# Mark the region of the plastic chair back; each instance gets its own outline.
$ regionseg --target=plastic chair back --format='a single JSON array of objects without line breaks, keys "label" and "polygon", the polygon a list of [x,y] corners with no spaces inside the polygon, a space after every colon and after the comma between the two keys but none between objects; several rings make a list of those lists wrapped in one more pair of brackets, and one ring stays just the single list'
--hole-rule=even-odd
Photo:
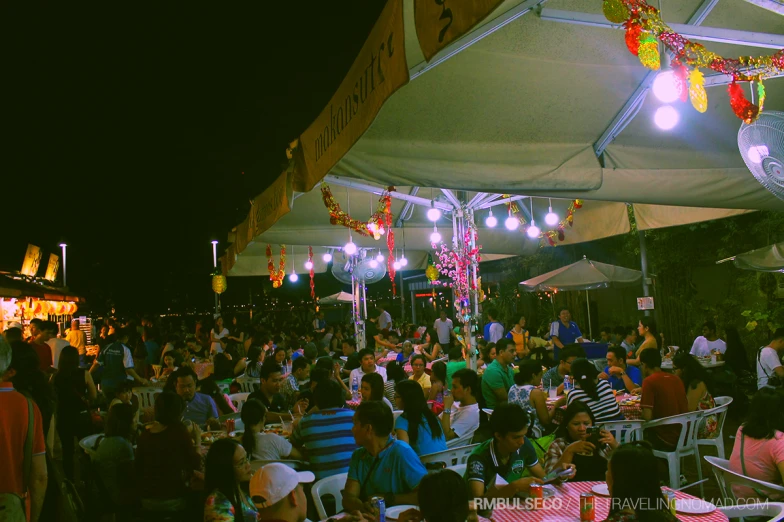
[{"label": "plastic chair back", "polygon": [[466,463],[469,455],[480,445],[478,444],[477,444],[448,449],[444,451],[434,453],[420,456],[420,459],[423,464],[436,463],[444,463],[445,467],[448,467]]},{"label": "plastic chair back", "polygon": [[139,403],[141,409],[148,408],[153,408],[155,400],[155,395],[164,391],[160,388],[150,387],[136,387],[132,389],[133,394],[137,396]]},{"label": "plastic chair back", "polygon": [[732,489],[731,485],[737,485],[755,489],[766,495],[775,494],[779,496],[784,494],[784,486],[779,485],[752,478],[730,470],[730,465],[728,460],[710,456],[705,456],[704,459],[711,464],[715,476],[719,485],[721,491],[725,498],[737,501],[738,499],[735,495]]},{"label": "plastic chair back", "polygon": [[248,399],[249,393],[235,393],[237,394],[232,394],[228,396],[228,397],[231,402],[239,412],[241,410],[243,405]]},{"label": "plastic chair back", "polygon": [[336,512],[338,513],[343,510],[342,499],[342,490],[344,489],[347,478],[347,473],[341,473],[320,480],[314,483],[311,490],[311,494],[320,520],[328,520],[328,515],[324,507],[323,501],[323,497],[329,495],[333,496],[335,500]]},{"label": "plastic chair back", "polygon": [[779,522],[784,520],[784,503],[778,502],[765,502],[767,503],[745,504],[719,507],[719,510],[730,519],[740,518],[759,517],[763,516],[768,517],[767,522]]},{"label": "plastic chair back", "polygon": [[619,443],[624,444],[629,442],[643,439],[642,426],[645,421],[639,420],[627,420],[623,421],[605,422],[596,423],[601,425],[602,428],[612,433],[613,436]]}]

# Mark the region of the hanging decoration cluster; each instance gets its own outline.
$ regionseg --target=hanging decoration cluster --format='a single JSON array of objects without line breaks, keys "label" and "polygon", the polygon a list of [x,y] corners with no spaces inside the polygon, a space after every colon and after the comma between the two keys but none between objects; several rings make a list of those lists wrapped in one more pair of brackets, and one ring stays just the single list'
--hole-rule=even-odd
[{"label": "hanging decoration cluster", "polygon": [[[623,23],[626,30],[626,44],[631,53],[637,55],[643,65],[652,70],[659,70],[661,62],[658,46],[660,40],[673,55],[674,70],[685,65],[682,80],[690,84],[687,91],[692,104],[697,111],[704,112],[707,108],[707,97],[704,87],[704,76],[694,72],[701,68],[714,70],[719,73],[731,76],[733,80],[728,89],[731,106],[737,117],[748,123],[756,120],[764,105],[765,91],[762,83],[765,78],[784,72],[784,48],[769,56],[725,58],[708,50],[701,44],[692,42],[676,32],[662,20],[659,10],[648,4],[646,0],[603,0],[603,13],[611,23]],[[747,100],[738,82],[757,82],[759,105],[755,105]]]},{"label": "hanging decoration cluster", "polygon": [[221,295],[227,288],[227,280],[225,276],[222,272],[220,268],[216,268],[211,275],[212,277],[212,289],[215,293]]},{"label": "hanging decoration cluster", "polygon": [[[565,216],[553,230],[542,230],[538,237],[540,240],[544,238],[550,246],[556,246],[557,242],[563,242],[565,239],[565,230],[567,226],[572,228],[574,219],[574,213],[582,207],[583,203],[581,199],[574,199],[569,205]],[[520,209],[515,202],[509,202],[509,208],[512,214],[517,217],[522,225],[521,231],[527,234],[529,226],[526,220],[520,211]],[[508,197],[506,194],[504,197]]]},{"label": "hanging decoration cluster", "polygon": [[432,287],[432,297],[435,297],[435,282],[439,279],[440,275],[439,271],[436,267],[432,257],[430,254],[428,254],[427,267],[425,270],[425,274],[427,278],[430,282]]},{"label": "hanging decoration cluster", "polygon": [[315,299],[315,289],[314,276],[313,253],[312,246],[308,246],[308,260],[310,264],[309,274],[310,280],[311,298]]},{"label": "hanging decoration cluster", "polygon": [[388,249],[387,270],[392,286],[392,293],[396,296],[396,289],[395,278],[396,272],[393,265],[395,260],[394,255],[395,242],[392,226],[393,218],[391,210],[392,199],[390,194],[395,190],[394,186],[387,187],[381,195],[375,211],[366,222],[353,218],[344,211],[334,197],[329,186],[324,182],[321,187],[322,197],[324,203],[329,212],[331,224],[343,226],[363,236],[372,237],[376,240],[386,234],[386,240]]},{"label": "hanging decoration cluster", "polygon": [[285,245],[280,245],[280,253],[279,268],[276,270],[274,262],[272,258],[272,247],[268,244],[266,248],[266,255],[268,263],[268,270],[270,275],[270,279],[273,284],[273,288],[278,288],[282,286],[285,275],[286,250]]},{"label": "hanging decoration cluster", "polygon": [[470,269],[475,262],[477,267],[481,259],[480,254],[481,246],[468,247],[472,244],[476,244],[477,234],[476,228],[472,225],[465,230],[464,242],[465,248],[461,250],[448,248],[443,242],[438,245],[432,244],[438,258],[435,267],[440,274],[447,277],[448,281],[435,280],[428,276],[432,284],[452,288],[454,293],[454,306],[458,309],[470,302],[471,293],[477,291],[476,286],[471,282]]}]

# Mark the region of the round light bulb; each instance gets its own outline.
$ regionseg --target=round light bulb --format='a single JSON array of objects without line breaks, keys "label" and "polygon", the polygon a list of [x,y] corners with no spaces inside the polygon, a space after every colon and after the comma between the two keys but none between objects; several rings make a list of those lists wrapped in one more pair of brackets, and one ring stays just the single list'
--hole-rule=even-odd
[{"label": "round light bulb", "polygon": [[427,219],[434,222],[441,218],[441,212],[439,209],[435,208],[430,208],[427,212]]},{"label": "round light bulb", "polygon": [[496,226],[498,222],[497,219],[494,215],[490,214],[486,217],[485,223],[487,227],[492,228]]},{"label": "round light bulb", "polygon": [[541,231],[540,230],[535,224],[534,220],[532,220],[531,225],[528,227],[527,232],[528,237],[533,239],[538,237]]},{"label": "round light bulb", "polygon": [[440,243],[442,239],[441,235],[438,231],[434,231],[430,236],[430,242],[433,244]]},{"label": "round light bulb", "polygon": [[330,253],[327,253],[323,254],[322,258],[325,263],[328,263],[332,261],[332,256]]},{"label": "round light bulb", "polygon": [[681,84],[680,82],[672,70],[667,70],[659,73],[654,80],[652,87],[653,92],[657,99],[664,103],[671,103],[677,100],[681,94]]},{"label": "round light bulb", "polygon": [[379,251],[379,254],[375,258],[378,263],[383,263],[385,259],[385,257]]},{"label": "round light bulb", "polygon": [[553,226],[557,224],[559,220],[559,216],[555,213],[553,212],[551,207],[550,206],[548,214],[546,214],[545,219],[546,224],[550,226]]},{"label": "round light bulb", "polygon": [[290,273],[289,280],[293,283],[294,283],[298,281],[298,276],[296,273],[292,273],[291,275]]},{"label": "round light bulb", "polygon": [[763,159],[769,155],[769,151],[768,147],[764,145],[758,146],[751,146],[748,151],[748,156],[750,161],[756,164],[762,163]]},{"label": "round light bulb", "polygon": [[679,120],[679,115],[677,111],[674,107],[667,105],[658,108],[654,116],[654,121],[659,128],[663,130],[670,130],[678,124]]},{"label": "round light bulb", "polygon": [[356,245],[352,242],[350,240],[350,242],[343,246],[343,252],[349,255],[353,255],[357,253],[357,249]]},{"label": "round light bulb", "polygon": [[372,221],[367,224],[367,229],[371,232],[375,232],[377,228],[377,224],[374,222]]},{"label": "round light bulb", "polygon": [[400,260],[400,264],[403,268],[404,267],[408,265],[408,260],[404,257],[406,256],[402,256]]},{"label": "round light bulb", "polygon": [[511,216],[506,219],[505,223],[505,227],[509,230],[516,230],[519,226],[520,222],[519,221],[516,217],[512,216]]},{"label": "round light bulb", "polygon": [[379,234],[382,235],[383,235],[387,232],[382,224],[380,227],[379,225]]},{"label": "round light bulb", "polygon": [[378,267],[379,263],[376,259],[371,259],[369,263],[370,267],[375,269],[376,268]]},{"label": "round light bulb", "polygon": [[304,265],[306,270],[312,270],[314,265],[313,264],[309,259],[308,261],[306,261]]},{"label": "round light bulb", "polygon": [[401,266],[401,265],[399,261],[395,261],[393,264],[393,268],[396,270],[400,270]]}]

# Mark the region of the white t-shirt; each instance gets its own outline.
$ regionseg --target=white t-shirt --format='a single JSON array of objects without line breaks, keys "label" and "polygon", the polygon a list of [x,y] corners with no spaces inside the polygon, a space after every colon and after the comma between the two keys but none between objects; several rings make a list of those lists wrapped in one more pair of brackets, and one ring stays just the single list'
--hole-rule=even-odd
[{"label": "white t-shirt", "polygon": [[256,445],[252,456],[253,460],[279,460],[288,458],[292,450],[292,444],[284,438],[274,433],[255,433]]},{"label": "white t-shirt", "polygon": [[378,320],[378,329],[383,330],[391,328],[392,324],[392,319],[390,314],[385,310],[379,315]]},{"label": "white t-shirt", "polygon": [[[211,345],[211,353],[223,353],[223,348],[221,343],[217,342],[213,342]],[[221,339],[229,335],[229,330],[225,328],[219,333],[221,334],[216,334],[214,328],[211,332],[211,335],[216,338]]]},{"label": "white t-shirt", "polygon": [[435,320],[434,327],[437,332],[440,344],[449,344],[451,337],[451,333],[453,329],[453,322],[448,317],[444,322],[440,318]]},{"label": "white t-shirt", "polygon": [[723,354],[726,352],[726,343],[720,339],[713,341],[709,341],[703,336],[698,336],[695,340],[691,349],[690,354],[695,356],[702,357],[710,356],[713,352],[717,351]]},{"label": "white t-shirt", "polygon": [[453,405],[452,412],[450,418],[450,425],[453,431],[460,437],[467,435],[474,432],[478,429],[480,423],[479,408],[478,402],[461,408],[458,404]]},{"label": "white t-shirt", "polygon": [[489,329],[489,339],[487,339],[488,344],[491,342],[496,343],[503,337],[504,333],[504,328],[502,324],[498,322],[493,322]]},{"label": "white t-shirt", "polygon": [[757,361],[757,366],[758,388],[759,389],[767,385],[769,378],[775,375],[775,368],[782,366],[781,360],[775,349],[769,347],[762,348]]},{"label": "white t-shirt", "polygon": [[53,368],[58,369],[59,362],[59,358],[61,353],[64,348],[70,345],[66,340],[54,337],[47,341],[47,344],[51,347],[52,351],[53,359]]},{"label": "white t-shirt", "polygon": [[[357,383],[361,388],[361,383],[362,377],[366,374],[364,373],[361,366],[352,370],[349,377],[349,388],[352,384],[355,376],[357,377]],[[387,374],[385,368],[378,365],[375,365],[375,372],[382,376],[384,382],[386,383],[387,379]]]}]

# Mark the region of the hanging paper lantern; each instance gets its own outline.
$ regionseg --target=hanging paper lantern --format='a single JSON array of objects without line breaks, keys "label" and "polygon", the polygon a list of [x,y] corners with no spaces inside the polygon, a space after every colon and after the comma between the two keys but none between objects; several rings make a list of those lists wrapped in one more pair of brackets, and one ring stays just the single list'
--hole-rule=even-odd
[{"label": "hanging paper lantern", "polygon": [[689,76],[689,81],[690,85],[689,90],[689,97],[692,105],[698,112],[703,113],[707,111],[707,94],[704,85],[704,74],[698,69],[696,68],[692,70]]},{"label": "hanging paper lantern", "polygon": [[629,20],[624,24],[626,28],[625,39],[627,47],[632,55],[637,56],[640,43],[640,38],[642,27],[640,23],[634,20]]},{"label": "hanging paper lantern", "polygon": [[439,271],[435,266],[431,255],[428,253],[428,265],[425,271],[426,276],[431,282],[431,283],[439,279]]},{"label": "hanging paper lantern", "polygon": [[41,301],[35,301],[33,305],[33,313],[36,315],[41,315],[41,314],[45,313],[44,308],[44,303]]},{"label": "hanging paper lantern", "polygon": [[212,290],[217,294],[222,294],[227,288],[227,282],[226,278],[219,269],[215,269],[217,270],[212,274]]},{"label": "hanging paper lantern", "polygon": [[734,81],[728,86],[728,91],[730,98],[730,103],[735,115],[747,124],[749,124],[756,120],[759,114],[759,107],[747,100],[741,86]]},{"label": "hanging paper lantern", "polygon": [[621,23],[625,21],[629,18],[630,14],[628,9],[622,0],[603,0],[603,12],[608,21],[615,23]]},{"label": "hanging paper lantern", "polygon": [[65,315],[66,309],[65,305],[67,304],[63,302],[58,302],[56,308],[56,315]]},{"label": "hanging paper lantern", "polygon": [[638,56],[642,65],[651,70],[659,70],[660,66],[660,57],[657,40],[651,33],[646,32],[641,35],[638,51]]}]

